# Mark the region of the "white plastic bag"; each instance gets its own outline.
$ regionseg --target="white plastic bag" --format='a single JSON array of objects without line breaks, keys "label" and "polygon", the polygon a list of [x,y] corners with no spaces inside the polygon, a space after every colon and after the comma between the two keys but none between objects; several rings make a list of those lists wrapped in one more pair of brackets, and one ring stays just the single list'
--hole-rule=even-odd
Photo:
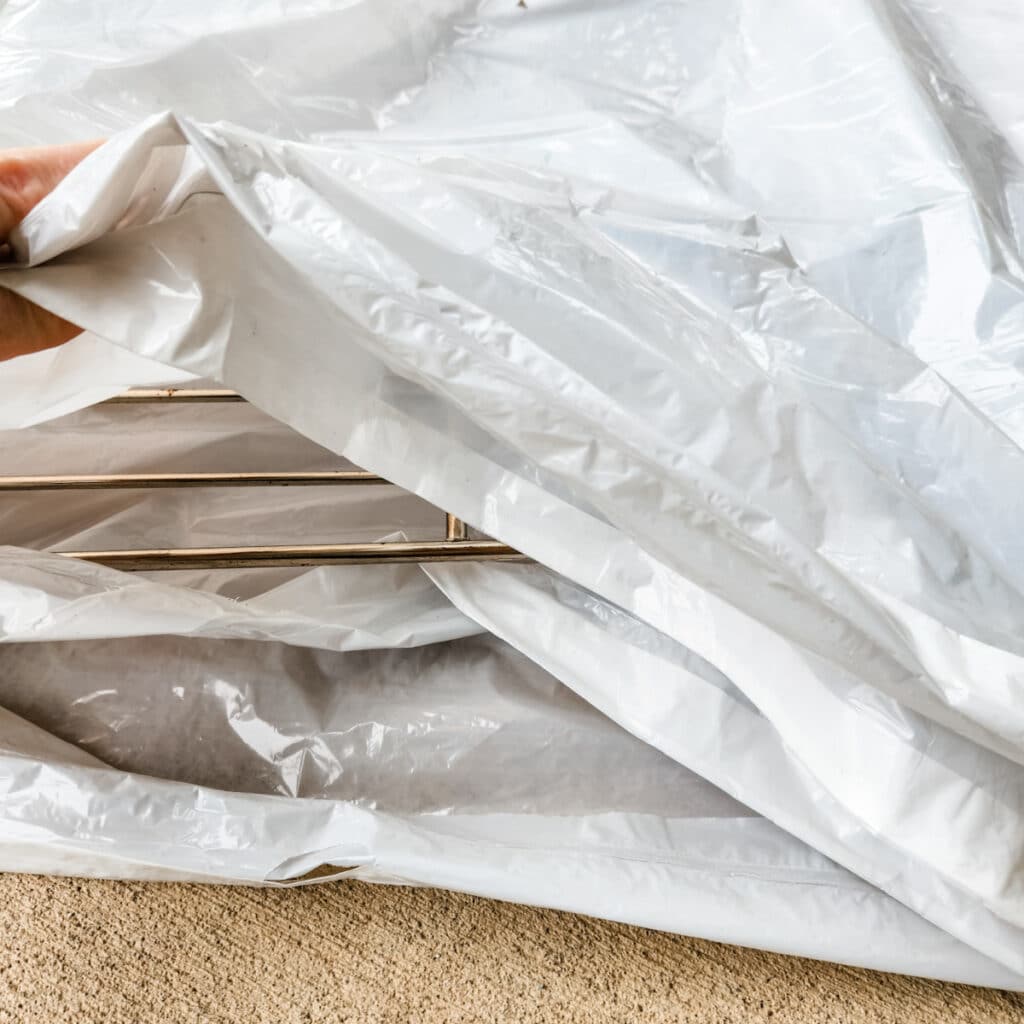
[{"label": "white plastic bag", "polygon": [[[578,4],[234,3],[213,17],[196,5],[66,7],[44,1],[0,7],[5,142],[36,142],[125,129],[75,170],[23,223],[3,283],[89,330],[69,351],[0,368],[0,386],[21,396],[4,417],[20,439],[5,459],[77,464],[93,428],[117,429],[100,410],[47,426],[39,421],[104,397],[129,374],[217,379],[299,433],[533,556],[540,567],[450,566],[400,572],[134,579],[26,549],[157,542],[168,516],[190,539],[303,529],[364,537],[375,516],[391,532],[419,527],[431,513],[416,499],[318,499],[250,505],[251,497],[163,499],[4,512],[11,549],[0,561],[5,637],[75,643],[10,647],[2,704],[113,765],[102,769],[25,732],[0,814],[22,823],[0,863],[37,869],[281,881],[328,862],[366,875],[442,884],[875,966],[1016,986],[1024,972],[1024,729],[1020,501],[1024,480],[1017,374],[1022,334],[1019,115],[1011,41],[1024,42],[1024,19],[905,4]],[[191,776],[207,725],[169,757],[147,738],[179,674],[190,721],[221,723],[272,769],[263,786],[219,743],[209,777]],[[397,687],[426,657],[461,687],[454,733],[433,727],[450,693],[406,684],[402,727],[359,696]],[[475,760],[483,735],[516,733],[483,694],[523,671],[513,704],[533,707],[521,774],[506,742]],[[550,790],[558,773],[586,765],[563,686],[584,697],[605,770],[623,749],[623,795],[598,771]],[[203,458],[194,424],[170,429],[162,448],[123,420],[132,449],[108,448],[103,459]],[[245,451],[246,432],[284,438],[265,423],[219,420],[203,427],[225,461]],[[270,715],[222,675],[233,658],[248,686],[280,694]],[[323,739],[366,722],[358,748]],[[783,864],[823,873],[803,889]],[[166,831],[147,844],[148,809]],[[352,657],[373,666],[347,685]],[[265,677],[267,643],[283,663]],[[123,747],[105,738],[136,722]],[[71,711],[96,705],[88,727]]]}]

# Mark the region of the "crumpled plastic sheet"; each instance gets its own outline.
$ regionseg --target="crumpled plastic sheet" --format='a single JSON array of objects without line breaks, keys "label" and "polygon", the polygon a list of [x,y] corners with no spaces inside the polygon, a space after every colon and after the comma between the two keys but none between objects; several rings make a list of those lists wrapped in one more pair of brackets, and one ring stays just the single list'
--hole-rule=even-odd
[{"label": "crumpled plastic sheet", "polygon": [[[752,2],[394,2],[71,3],[9,0],[0,6],[0,142],[13,145],[112,136],[25,219],[2,283],[87,329],[70,346],[0,366],[3,472],[368,467],[408,491],[154,494],[17,497],[0,508],[0,706],[0,868],[283,885],[326,863],[359,878],[441,885],[791,952],[981,984],[1024,988],[1024,539],[1024,406],[1021,402],[1024,16],[1003,5],[869,0]],[[437,531],[439,506],[536,559],[534,564],[127,575],[48,554],[61,548],[418,536]],[[94,405],[126,386],[200,378],[240,390],[252,404],[180,412]]]}]

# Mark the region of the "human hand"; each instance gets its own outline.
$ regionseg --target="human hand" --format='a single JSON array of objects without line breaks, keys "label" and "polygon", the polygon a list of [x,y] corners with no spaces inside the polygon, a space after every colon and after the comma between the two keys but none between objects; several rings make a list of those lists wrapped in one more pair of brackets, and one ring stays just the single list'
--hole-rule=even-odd
[{"label": "human hand", "polygon": [[[65,176],[86,156],[101,144],[100,140],[86,143],[0,151],[0,260],[9,256],[7,240],[11,232],[32,208],[54,189]],[[5,288],[0,287],[0,361],[58,346],[81,333],[81,329]]]}]

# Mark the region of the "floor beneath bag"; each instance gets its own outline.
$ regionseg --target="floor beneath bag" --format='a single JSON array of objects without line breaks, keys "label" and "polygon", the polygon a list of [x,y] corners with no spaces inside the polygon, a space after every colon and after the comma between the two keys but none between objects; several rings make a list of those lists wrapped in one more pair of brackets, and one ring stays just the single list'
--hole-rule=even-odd
[{"label": "floor beneath bag", "polygon": [[291,890],[258,890],[0,876],[0,1022],[134,1024],[376,1022],[506,1021],[525,1022],[666,1022],[800,1024],[862,1022],[1019,1024],[1024,1017],[1024,996],[901,978],[696,941],[578,917],[435,891],[336,883]]}]

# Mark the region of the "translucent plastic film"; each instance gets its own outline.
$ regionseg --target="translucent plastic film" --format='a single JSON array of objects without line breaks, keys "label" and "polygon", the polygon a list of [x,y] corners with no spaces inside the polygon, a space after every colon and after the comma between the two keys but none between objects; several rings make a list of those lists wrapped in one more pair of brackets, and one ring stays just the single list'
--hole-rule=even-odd
[{"label": "translucent plastic film", "polygon": [[[109,136],[20,226],[1,282],[87,330],[65,349],[0,366],[2,473],[365,467],[405,489],[4,497],[0,512],[1,688],[15,740],[0,814],[13,823],[7,867],[43,856],[49,869],[281,882],[327,862],[373,877],[448,885],[877,966],[1017,986],[1024,971],[1024,609],[1021,221],[1024,16],[994,4],[662,2],[283,2],[72,5],[42,0],[0,5],[0,142],[10,145]],[[129,576],[52,553],[94,547],[409,538],[436,527],[441,508],[528,555],[537,564],[218,572]],[[127,385],[199,378],[241,391],[250,404],[181,412],[94,405]],[[32,803],[37,771],[48,771],[48,803]],[[142,807],[161,807],[149,847]],[[71,805],[96,811],[52,829]],[[821,889],[792,884],[797,864]],[[167,821],[196,818],[188,839]]]}]

